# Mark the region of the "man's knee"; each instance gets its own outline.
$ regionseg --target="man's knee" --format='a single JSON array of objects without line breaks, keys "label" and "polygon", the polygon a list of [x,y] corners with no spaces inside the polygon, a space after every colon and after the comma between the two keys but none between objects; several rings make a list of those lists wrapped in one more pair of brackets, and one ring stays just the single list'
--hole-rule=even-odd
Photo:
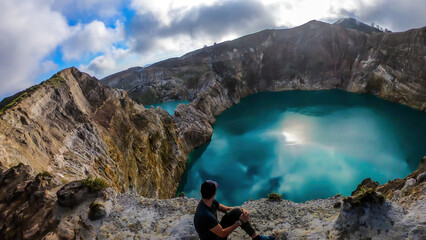
[{"label": "man's knee", "polygon": [[241,215],[243,212],[241,208],[237,207],[236,207],[232,209],[231,208],[230,213]]},{"label": "man's knee", "polygon": [[228,215],[229,218],[234,220],[235,221],[239,219],[241,214],[243,213],[242,209],[238,207],[237,207],[235,208],[234,208],[227,212],[226,215]]}]

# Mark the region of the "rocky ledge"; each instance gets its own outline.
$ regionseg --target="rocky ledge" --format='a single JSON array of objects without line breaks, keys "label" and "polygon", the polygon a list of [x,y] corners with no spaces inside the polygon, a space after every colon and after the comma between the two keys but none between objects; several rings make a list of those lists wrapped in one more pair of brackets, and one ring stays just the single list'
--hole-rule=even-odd
[{"label": "rocky ledge", "polygon": [[[93,189],[82,181],[76,181],[64,185],[54,181],[47,173],[34,175],[28,166],[21,164],[4,172],[0,178],[0,232],[3,239],[43,239],[47,240],[62,239],[198,239],[193,224],[193,216],[199,200],[182,197],[168,199],[152,199],[129,193],[117,194],[112,188],[104,189]],[[275,235],[279,239],[425,239],[426,235],[426,156],[416,171],[403,179],[396,179],[380,186],[370,179],[364,180],[357,188],[350,197],[336,196],[329,198],[297,203],[285,200],[267,199],[246,202],[241,206],[251,212],[251,221],[258,232]],[[230,235],[230,239],[249,239],[241,229]]]}]

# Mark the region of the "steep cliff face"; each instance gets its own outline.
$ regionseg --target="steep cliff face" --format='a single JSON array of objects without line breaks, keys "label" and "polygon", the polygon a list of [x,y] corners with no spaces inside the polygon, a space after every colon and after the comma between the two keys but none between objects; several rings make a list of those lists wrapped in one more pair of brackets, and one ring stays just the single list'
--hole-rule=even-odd
[{"label": "steep cliff face", "polygon": [[267,30],[237,39],[201,49],[180,57],[157,63],[145,68],[131,69],[102,80],[103,84],[113,87],[119,87],[129,92],[129,96],[140,103],[146,104],[173,99],[186,99],[194,101],[196,105],[209,106],[213,109],[199,109],[208,115],[212,112],[220,113],[222,108],[224,109],[238,102],[240,98],[261,91],[278,91],[300,89],[306,90],[339,88],[352,92],[373,94],[387,100],[397,102],[424,111],[426,110],[426,41],[426,28],[415,29],[400,33],[364,32],[315,21],[312,21],[299,27],[283,30]]},{"label": "steep cliff face", "polygon": [[[62,71],[43,83],[25,91],[5,105],[0,116],[0,160],[3,169],[22,163],[30,165],[35,172],[47,171],[52,173],[56,178],[65,182],[85,178],[88,174],[103,177],[119,191],[132,191],[145,196],[167,198],[173,196],[178,183],[177,179],[184,171],[187,154],[198,144],[207,140],[199,136],[200,140],[186,139],[180,136],[179,125],[189,126],[200,121],[199,119],[186,123],[179,123],[162,109],[147,109],[128,98],[126,92],[101,86],[98,80],[73,68]],[[181,121],[191,118],[190,113],[183,112],[189,117],[180,117]]]}]

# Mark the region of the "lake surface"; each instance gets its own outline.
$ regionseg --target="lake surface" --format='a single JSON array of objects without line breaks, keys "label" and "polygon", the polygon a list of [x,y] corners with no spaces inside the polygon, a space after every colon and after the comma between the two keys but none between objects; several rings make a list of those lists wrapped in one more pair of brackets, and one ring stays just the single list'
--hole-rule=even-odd
[{"label": "lake surface", "polygon": [[284,198],[298,202],[320,198],[327,198],[338,194],[349,195],[363,179],[370,177],[381,184],[396,178],[403,178],[417,168],[421,159],[426,153],[426,114],[401,105],[384,101],[369,95],[358,95],[337,90],[328,91],[299,91],[259,93],[242,99],[240,103],[223,112],[217,119],[211,141],[193,151],[189,156],[186,170],[177,192],[184,192],[190,197],[201,199],[199,191],[201,183],[210,178],[220,183],[216,199],[223,204],[232,206],[239,205],[248,200],[266,197],[268,193],[275,192],[282,194]]},{"label": "lake surface", "polygon": [[161,103],[149,105],[144,106],[147,108],[150,108],[152,106],[155,108],[160,107],[167,111],[170,115],[173,115],[176,108],[178,104],[188,104],[191,102],[184,100],[180,100],[182,101],[172,101]]}]

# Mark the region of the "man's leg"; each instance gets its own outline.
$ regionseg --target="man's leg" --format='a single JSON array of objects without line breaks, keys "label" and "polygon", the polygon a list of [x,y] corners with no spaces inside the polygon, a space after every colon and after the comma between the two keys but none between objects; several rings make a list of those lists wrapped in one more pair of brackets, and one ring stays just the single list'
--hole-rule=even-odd
[{"label": "man's leg", "polygon": [[[233,208],[233,209],[227,212],[222,218],[220,222],[220,224],[222,227],[224,229],[230,226],[236,222],[239,218],[242,213],[242,210],[239,208]],[[249,222],[248,222],[241,224],[241,228],[251,237],[253,237],[255,235],[255,231],[252,227]]]}]

